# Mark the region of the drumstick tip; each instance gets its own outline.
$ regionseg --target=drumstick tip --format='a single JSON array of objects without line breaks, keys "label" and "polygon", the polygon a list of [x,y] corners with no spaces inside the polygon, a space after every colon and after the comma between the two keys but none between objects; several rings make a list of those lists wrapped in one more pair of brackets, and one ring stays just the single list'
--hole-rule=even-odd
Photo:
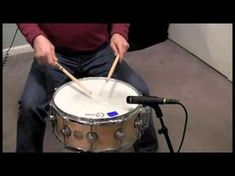
[{"label": "drumstick tip", "polygon": [[87,96],[92,99],[92,93],[93,92],[89,91],[86,93],[86,97]]}]

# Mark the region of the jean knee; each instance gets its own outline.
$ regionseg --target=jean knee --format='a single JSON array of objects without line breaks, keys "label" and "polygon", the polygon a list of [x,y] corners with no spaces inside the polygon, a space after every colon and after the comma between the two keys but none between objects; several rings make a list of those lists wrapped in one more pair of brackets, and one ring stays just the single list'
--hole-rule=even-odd
[{"label": "jean knee", "polygon": [[47,116],[47,112],[39,105],[34,104],[26,101],[20,101],[19,104],[18,121],[18,125],[26,125],[27,123],[27,127],[29,125],[37,124],[37,126],[43,125],[44,127],[45,123],[45,117]]},{"label": "jean knee", "polygon": [[31,110],[35,109],[35,105],[32,103],[28,101],[21,100],[18,102],[19,106],[19,110],[22,111],[27,111],[25,112],[29,111],[33,111]]},{"label": "jean knee", "polygon": [[19,117],[31,117],[40,116],[39,111],[40,113],[40,105],[35,103],[31,101],[26,101],[22,100],[20,101],[19,102]]}]

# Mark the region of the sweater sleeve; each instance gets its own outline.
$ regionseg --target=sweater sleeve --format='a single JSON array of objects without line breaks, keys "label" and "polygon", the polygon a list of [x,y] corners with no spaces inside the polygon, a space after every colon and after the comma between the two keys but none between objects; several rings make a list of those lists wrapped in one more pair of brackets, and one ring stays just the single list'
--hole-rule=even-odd
[{"label": "sweater sleeve", "polygon": [[117,24],[112,24],[111,35],[111,36],[116,33],[117,33],[121,34],[128,42],[128,36],[129,28],[130,24],[126,23],[115,23]]},{"label": "sweater sleeve", "polygon": [[30,23],[23,23],[25,24],[20,23],[22,24],[17,24],[18,27],[21,32],[26,39],[33,48],[33,44],[34,40],[38,35],[42,35],[46,36],[46,35],[40,28],[38,24]]}]

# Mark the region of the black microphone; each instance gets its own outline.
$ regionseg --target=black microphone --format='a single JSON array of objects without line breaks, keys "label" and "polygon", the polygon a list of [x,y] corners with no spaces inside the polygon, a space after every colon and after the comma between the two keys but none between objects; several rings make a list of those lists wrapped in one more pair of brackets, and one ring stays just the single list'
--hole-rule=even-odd
[{"label": "black microphone", "polygon": [[172,99],[162,98],[151,96],[127,96],[126,101],[127,103],[132,104],[142,104],[150,106],[152,105],[159,104],[178,104],[179,102],[178,100]]}]

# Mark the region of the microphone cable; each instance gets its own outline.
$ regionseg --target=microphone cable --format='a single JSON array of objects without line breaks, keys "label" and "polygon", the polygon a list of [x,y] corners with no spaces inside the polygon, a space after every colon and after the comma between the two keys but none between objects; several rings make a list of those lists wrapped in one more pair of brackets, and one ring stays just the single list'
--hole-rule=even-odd
[{"label": "microphone cable", "polygon": [[185,122],[183,132],[182,138],[178,149],[177,153],[179,153],[181,149],[185,136],[187,126],[188,118],[188,113],[185,107],[182,103],[179,102],[175,104],[177,104],[180,105],[183,109],[185,113]]},{"label": "microphone cable", "polygon": [[11,49],[15,39],[16,35],[18,31],[18,27],[17,27],[14,35],[9,47],[8,50],[7,50],[5,55],[3,59],[2,68],[4,66],[6,62],[8,57],[9,57],[9,53]]}]

